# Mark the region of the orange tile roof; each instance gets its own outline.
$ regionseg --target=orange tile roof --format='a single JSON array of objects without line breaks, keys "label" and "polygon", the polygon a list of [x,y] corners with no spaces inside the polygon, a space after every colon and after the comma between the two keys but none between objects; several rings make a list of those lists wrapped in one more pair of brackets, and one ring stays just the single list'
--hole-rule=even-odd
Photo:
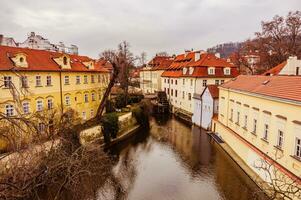
[{"label": "orange tile roof", "polygon": [[[236,77],[239,73],[236,67],[233,66],[233,64],[229,63],[225,60],[220,58],[217,58],[215,55],[207,53],[202,53],[199,60],[195,61],[195,56],[196,52],[189,52],[186,56],[183,54],[176,56],[175,60],[174,61],[166,71],[180,71],[181,73],[176,73],[179,77],[227,77],[231,78],[232,77]],[[186,74],[182,74],[182,70],[185,67],[193,67],[194,69],[192,74],[189,74],[189,70],[188,69]],[[225,67],[230,67],[231,71],[231,75],[225,75],[223,69]],[[208,67],[215,67],[215,74],[213,75],[209,75],[208,72]],[[168,74],[170,74],[174,75],[171,77],[175,77],[175,73],[168,73],[167,72],[160,75],[162,76],[167,77],[171,76]]]},{"label": "orange tile roof", "polygon": [[207,87],[213,99],[219,98],[219,89],[217,85],[207,85]]},{"label": "orange tile roof", "polygon": [[[89,61],[96,61],[86,56],[74,55],[55,52],[25,48],[20,48],[4,46],[0,46],[0,71],[14,70],[27,71],[71,71],[100,72],[109,72],[104,67],[103,62],[95,62],[94,69],[89,69],[82,63]],[[22,53],[26,54],[26,60],[28,64],[28,68],[16,67],[11,59],[13,57],[18,53]],[[52,58],[57,58],[64,55],[68,55],[70,58],[71,69],[61,69],[59,65]]]},{"label": "orange tile roof", "polygon": [[241,75],[236,78],[223,84],[220,88],[226,88],[246,92],[262,95],[288,100],[296,101],[301,102],[301,76],[265,76],[259,75],[255,76],[247,75]]},{"label": "orange tile roof", "polygon": [[275,67],[272,68],[264,73],[262,74],[265,75],[278,75],[285,66],[286,66],[287,62],[288,61],[285,61],[281,63]]},{"label": "orange tile roof", "polygon": [[147,64],[152,68],[148,69],[144,69],[144,71],[157,70],[162,70],[166,69],[170,66],[173,61],[173,58],[169,56],[156,56]]}]

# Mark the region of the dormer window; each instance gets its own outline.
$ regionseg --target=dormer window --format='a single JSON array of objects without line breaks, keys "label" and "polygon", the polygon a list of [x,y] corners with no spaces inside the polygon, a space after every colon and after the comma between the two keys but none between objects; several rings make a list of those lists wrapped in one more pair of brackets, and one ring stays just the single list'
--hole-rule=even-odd
[{"label": "dormer window", "polygon": [[64,56],[63,59],[63,64],[66,65],[68,64],[68,61],[66,56]]},{"label": "dormer window", "polygon": [[186,74],[187,72],[187,68],[185,66],[183,69],[183,74]]},{"label": "dormer window", "polygon": [[226,75],[230,75],[231,73],[231,69],[227,67],[228,68],[224,68],[224,74]]},{"label": "dormer window", "polygon": [[28,63],[26,61],[26,54],[22,53],[19,53],[17,54],[13,57],[11,57],[12,62],[13,61],[15,66],[18,67],[26,68],[28,67]]},{"label": "dormer window", "polygon": [[210,75],[214,75],[215,73],[215,68],[214,67],[210,67],[209,69],[208,67],[208,74]]},{"label": "dormer window", "polygon": [[88,62],[83,62],[83,64],[84,64],[86,68],[90,69],[94,69],[94,62],[92,61],[86,61]]},{"label": "dormer window", "polygon": [[194,69],[195,68],[191,67],[189,69],[189,74],[192,75],[194,70]]}]

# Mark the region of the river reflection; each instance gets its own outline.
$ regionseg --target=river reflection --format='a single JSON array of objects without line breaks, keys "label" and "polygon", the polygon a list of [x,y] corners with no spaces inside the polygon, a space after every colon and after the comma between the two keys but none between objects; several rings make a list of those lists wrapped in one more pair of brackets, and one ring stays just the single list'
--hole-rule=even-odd
[{"label": "river reflection", "polygon": [[151,129],[148,134],[142,130],[139,137],[121,146],[115,148],[112,152],[116,159],[116,165],[113,170],[115,176],[115,180],[106,183],[104,187],[99,189],[98,194],[98,199],[109,199],[150,200],[162,199],[171,200],[197,200],[201,199],[208,200],[224,199],[235,200],[260,199],[265,199],[265,196],[258,196],[258,188],[241,170],[205,132],[196,127],[190,127],[174,119],[161,119],[151,121]]}]

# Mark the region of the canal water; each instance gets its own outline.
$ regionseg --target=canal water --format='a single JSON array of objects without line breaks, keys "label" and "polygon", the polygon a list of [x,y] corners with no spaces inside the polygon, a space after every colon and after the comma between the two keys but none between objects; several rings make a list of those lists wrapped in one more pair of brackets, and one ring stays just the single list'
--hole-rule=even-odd
[{"label": "canal water", "polygon": [[114,148],[111,153],[116,158],[117,162],[113,169],[114,175],[117,181],[106,183],[103,187],[98,190],[97,199],[102,200],[124,199],[133,200],[235,200],[266,199],[259,189],[251,180],[212,139],[205,131],[201,130],[197,127],[188,126],[181,122],[173,118],[160,118],[151,120],[151,131],[141,130],[136,138]]}]

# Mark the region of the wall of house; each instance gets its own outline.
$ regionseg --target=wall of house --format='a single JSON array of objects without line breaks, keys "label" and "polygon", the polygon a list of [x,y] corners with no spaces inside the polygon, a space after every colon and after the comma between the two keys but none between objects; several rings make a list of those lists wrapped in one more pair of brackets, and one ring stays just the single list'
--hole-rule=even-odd
[{"label": "wall of house", "polygon": [[202,96],[202,112],[201,116],[202,116],[201,122],[201,127],[205,129],[209,129],[211,124],[211,121],[213,116],[214,108],[214,104],[213,106],[214,101],[208,89],[208,87],[204,92]]},{"label": "wall of house", "polygon": [[[258,162],[264,157],[267,156],[275,160],[281,165],[280,169],[285,169],[293,174],[300,177],[301,173],[301,159],[295,157],[296,149],[296,142],[297,138],[301,139],[301,125],[296,123],[296,119],[300,121],[301,111],[301,104],[295,104],[287,102],[281,102],[278,100],[274,100],[270,97],[266,98],[261,97],[239,92],[231,91],[221,88],[219,96],[219,112],[218,121],[215,122],[216,131],[235,152],[256,172],[262,176],[254,166]],[[282,147],[278,145],[280,130],[284,133],[284,138]],[[265,128],[263,128],[268,124],[268,134],[266,138],[264,138]],[[254,131],[254,120],[257,120],[256,127],[256,131]],[[234,115],[231,117],[231,112]]]},{"label": "wall of house", "polygon": [[[22,100],[19,104],[13,101],[12,90],[7,88],[1,88],[0,107],[1,112],[5,113],[5,106],[9,104],[14,105],[15,113],[23,113],[22,102],[28,102],[30,114],[34,113],[37,109],[37,101],[42,99],[43,105],[43,110],[47,110],[47,103],[48,99],[51,99],[53,103],[53,108],[61,108],[60,79],[60,72],[48,72],[34,71],[24,72],[21,71],[16,74],[12,72],[0,72],[0,78],[2,83],[4,76],[11,76],[13,84],[16,88],[18,99]],[[107,86],[109,81],[109,73],[88,72],[61,72],[62,88],[62,98],[64,111],[71,108],[77,111],[80,118],[87,120],[95,116],[99,104]],[[26,76],[28,80],[28,88],[22,88],[20,76]],[[41,86],[36,86],[36,76],[41,76]],[[51,86],[46,84],[46,76],[51,76]],[[69,84],[65,84],[65,76],[69,76]],[[80,76],[80,84],[76,83],[76,76]],[[71,100],[68,106],[66,103],[66,96]],[[86,93],[88,97],[88,102],[83,101]],[[84,76],[87,76],[87,83],[84,83]],[[92,83],[92,76],[94,76],[94,83]],[[100,79],[97,78],[99,74]]]},{"label": "wall of house", "polygon": [[298,75],[301,75],[301,60],[298,60],[296,56],[293,56],[288,58],[287,63],[282,70],[281,70],[279,74],[282,75],[297,75],[297,66],[298,68]]}]

